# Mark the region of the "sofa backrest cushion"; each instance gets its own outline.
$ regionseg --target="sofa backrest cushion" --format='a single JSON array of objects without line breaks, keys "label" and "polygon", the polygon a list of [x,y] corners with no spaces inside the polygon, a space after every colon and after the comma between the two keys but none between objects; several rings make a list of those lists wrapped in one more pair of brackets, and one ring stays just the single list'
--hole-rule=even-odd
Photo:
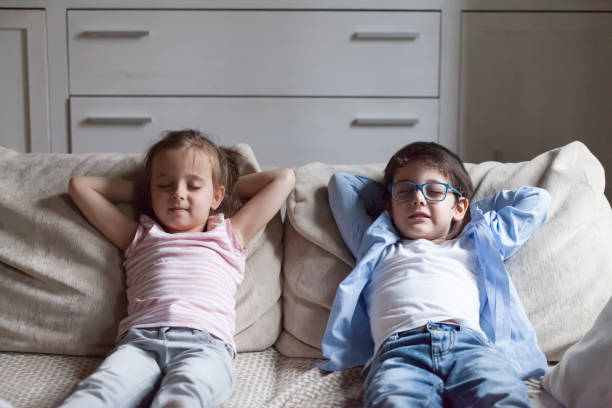
[{"label": "sofa backrest cushion", "polygon": [[[552,202],[547,220],[518,252],[505,263],[538,337],[539,344],[550,361],[558,361],[567,348],[579,340],[590,327],[612,292],[612,211],[604,193],[604,170],[595,157],[581,142],[574,142],[566,146],[544,153],[527,162],[517,163],[486,162],[479,164],[465,164],[475,186],[474,202],[503,189],[514,189],[524,185],[540,186],[552,194]],[[359,174],[381,180],[384,165],[341,166],[314,163],[296,169],[296,188],[287,203],[283,268],[284,280],[283,286],[284,302],[283,332],[276,345],[281,353],[291,356],[321,357],[321,341],[337,286],[352,269],[354,259],[341,238],[328,205],[327,184],[333,173],[341,171]]]},{"label": "sofa backrest cushion", "polygon": [[[125,316],[126,308],[122,254],[88,223],[67,194],[67,182],[72,175],[100,175],[134,180],[139,174],[141,156],[132,154],[22,154],[0,147],[0,350],[80,355],[104,355],[112,348],[117,334],[118,322]],[[245,278],[237,293],[236,344],[239,351],[263,350],[273,344],[280,332],[282,312],[280,275],[282,251],[282,222],[279,214],[248,245]],[[245,157],[240,167],[243,174],[260,170],[254,155],[249,145],[240,145],[235,148]],[[121,206],[122,210],[133,214],[131,206]]]}]

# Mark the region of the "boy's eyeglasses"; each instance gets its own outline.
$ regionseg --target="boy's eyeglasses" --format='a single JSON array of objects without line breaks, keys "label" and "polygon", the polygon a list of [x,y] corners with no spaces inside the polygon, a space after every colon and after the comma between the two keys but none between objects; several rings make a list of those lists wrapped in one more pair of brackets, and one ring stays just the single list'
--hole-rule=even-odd
[{"label": "boy's eyeglasses", "polygon": [[421,184],[417,184],[409,181],[401,181],[388,184],[388,189],[391,193],[393,199],[399,202],[404,202],[410,200],[416,192],[418,190],[420,190],[426,200],[432,202],[439,202],[444,201],[449,190],[461,197],[464,197],[460,192],[449,184],[438,182],[429,182]]}]

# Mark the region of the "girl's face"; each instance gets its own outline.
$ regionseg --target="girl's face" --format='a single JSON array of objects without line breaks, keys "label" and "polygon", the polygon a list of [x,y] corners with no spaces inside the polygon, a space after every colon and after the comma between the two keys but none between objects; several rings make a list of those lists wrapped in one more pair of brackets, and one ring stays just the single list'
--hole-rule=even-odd
[{"label": "girl's face", "polygon": [[[468,207],[468,199],[460,198],[449,190],[444,201],[436,202],[427,201],[420,190],[416,190],[410,199],[404,202],[399,202],[391,197],[391,214],[395,227],[403,238],[413,240],[423,238],[439,244],[446,240],[453,221],[461,221],[465,215]],[[394,176],[393,182],[408,181],[418,184],[429,182],[435,182],[450,183],[439,170],[420,161],[413,161],[397,170]]]},{"label": "girl's face", "polygon": [[171,233],[186,232],[200,232],[204,230],[211,209],[216,209],[223,199],[225,192],[224,186],[216,187],[213,182],[212,164],[208,152],[196,149],[169,149],[160,152],[153,158],[150,190],[153,210],[156,216],[167,232]]}]

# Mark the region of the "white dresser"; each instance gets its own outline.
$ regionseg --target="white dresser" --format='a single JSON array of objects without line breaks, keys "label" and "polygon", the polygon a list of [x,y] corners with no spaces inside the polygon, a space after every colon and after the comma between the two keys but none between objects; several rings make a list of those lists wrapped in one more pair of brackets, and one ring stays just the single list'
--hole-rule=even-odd
[{"label": "white dresser", "polygon": [[293,166],[315,161],[337,163],[382,162],[403,145],[415,140],[438,141],[440,12],[385,11],[255,10],[68,10],[68,34],[71,152],[142,151],[164,130],[190,127],[212,133],[221,144],[250,143],[261,163],[267,166]]}]

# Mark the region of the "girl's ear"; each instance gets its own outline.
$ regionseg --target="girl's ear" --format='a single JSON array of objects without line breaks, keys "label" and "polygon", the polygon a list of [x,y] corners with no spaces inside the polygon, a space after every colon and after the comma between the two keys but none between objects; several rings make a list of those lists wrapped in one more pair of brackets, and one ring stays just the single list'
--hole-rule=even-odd
[{"label": "girl's ear", "polygon": [[464,197],[460,197],[457,201],[457,202],[454,209],[455,211],[453,217],[453,221],[461,221],[465,216],[467,212],[469,205],[469,201],[468,199]]},{"label": "girl's ear", "polygon": [[220,205],[224,198],[225,194],[225,187],[223,186],[219,186],[214,189],[213,198],[213,199],[211,203],[211,208],[212,210],[216,210]]}]

